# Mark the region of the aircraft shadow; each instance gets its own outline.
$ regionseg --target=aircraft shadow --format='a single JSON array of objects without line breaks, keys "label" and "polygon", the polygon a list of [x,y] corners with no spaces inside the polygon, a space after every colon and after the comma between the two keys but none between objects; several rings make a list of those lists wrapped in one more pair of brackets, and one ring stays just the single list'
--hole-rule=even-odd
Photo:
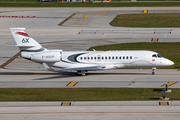
[{"label": "aircraft shadow", "polygon": [[45,80],[56,79],[67,78],[74,77],[78,77],[75,72],[63,72],[54,74],[56,76],[47,77],[34,79],[32,80]]},{"label": "aircraft shadow", "polygon": [[41,72],[42,73],[34,72],[2,72],[4,73],[0,73],[0,75],[51,75],[51,77],[47,77],[34,79],[32,80],[45,80],[56,79],[73,77],[80,77],[93,76],[104,75],[102,76],[111,75],[151,75],[148,73],[106,73],[102,72],[104,73],[88,72],[87,71],[86,76],[77,76],[76,73],[77,72],[62,72],[56,73],[58,72],[51,72],[53,73],[49,72],[50,73],[44,72],[45,73]]},{"label": "aircraft shadow", "polygon": [[2,72],[4,73],[0,73],[0,75],[57,75],[57,73],[52,73],[54,72],[50,73],[41,73],[27,72]]},{"label": "aircraft shadow", "polygon": [[101,75],[105,76],[108,75],[149,75],[151,74],[143,73],[86,73],[86,75],[84,76],[78,76],[77,77],[76,72],[60,72],[62,73],[57,73],[55,74],[56,76],[42,78],[34,79],[32,80],[45,80],[63,78],[78,77],[94,76]]},{"label": "aircraft shadow", "polygon": [[150,73],[86,73],[86,75],[150,75]]}]

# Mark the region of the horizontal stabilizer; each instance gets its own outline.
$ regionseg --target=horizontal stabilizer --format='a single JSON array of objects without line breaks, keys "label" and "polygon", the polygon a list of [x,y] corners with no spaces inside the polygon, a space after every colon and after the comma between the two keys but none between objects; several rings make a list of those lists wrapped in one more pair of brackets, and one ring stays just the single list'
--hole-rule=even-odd
[{"label": "horizontal stabilizer", "polygon": [[11,46],[22,47],[34,47],[36,45],[5,45],[7,46]]},{"label": "horizontal stabilizer", "polygon": [[22,45],[24,46],[19,45],[15,45],[15,46],[20,47],[35,47],[35,45]]}]

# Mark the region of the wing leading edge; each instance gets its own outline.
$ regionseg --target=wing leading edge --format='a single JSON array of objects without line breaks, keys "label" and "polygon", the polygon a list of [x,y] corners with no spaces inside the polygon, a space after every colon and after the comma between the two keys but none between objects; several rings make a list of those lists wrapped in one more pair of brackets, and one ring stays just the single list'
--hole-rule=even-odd
[{"label": "wing leading edge", "polygon": [[53,69],[45,63],[43,63],[44,66],[47,70],[52,71],[58,72],[65,71],[74,71],[85,70],[83,71],[88,70],[86,71],[91,70],[101,70],[105,68],[105,66],[98,66],[84,67],[71,68],[65,69],[61,69],[55,70]]}]

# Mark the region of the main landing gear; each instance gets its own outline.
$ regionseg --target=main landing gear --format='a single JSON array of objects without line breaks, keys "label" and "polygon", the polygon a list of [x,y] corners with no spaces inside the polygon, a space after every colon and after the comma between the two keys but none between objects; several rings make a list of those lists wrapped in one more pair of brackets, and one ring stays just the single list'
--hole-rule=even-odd
[{"label": "main landing gear", "polygon": [[83,70],[78,70],[76,74],[76,75],[81,76],[85,76],[86,75],[85,72],[87,71]]},{"label": "main landing gear", "polygon": [[153,69],[152,67],[152,75],[155,75],[155,72],[154,72],[156,68],[155,66]]}]

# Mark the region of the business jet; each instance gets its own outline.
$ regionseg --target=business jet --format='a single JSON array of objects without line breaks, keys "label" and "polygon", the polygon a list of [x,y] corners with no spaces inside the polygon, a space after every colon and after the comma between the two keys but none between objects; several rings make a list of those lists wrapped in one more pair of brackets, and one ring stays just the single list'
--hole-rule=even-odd
[{"label": "business jet", "polygon": [[[174,62],[163,57],[159,54],[155,52],[152,51],[142,50],[112,51],[73,51],[53,50],[49,50],[43,47],[26,33],[25,31],[24,33],[25,28],[10,28],[12,34],[17,44],[17,45],[14,46],[18,46],[21,52],[20,56],[26,59],[43,64],[46,69],[52,71],[58,72],[65,71],[77,71],[77,75],[86,75],[84,74],[88,71],[103,70],[109,69],[128,68],[152,68],[152,75],[156,74],[155,73],[154,70],[158,67],[170,66],[174,64]],[[57,69],[52,69],[55,68]]]}]

